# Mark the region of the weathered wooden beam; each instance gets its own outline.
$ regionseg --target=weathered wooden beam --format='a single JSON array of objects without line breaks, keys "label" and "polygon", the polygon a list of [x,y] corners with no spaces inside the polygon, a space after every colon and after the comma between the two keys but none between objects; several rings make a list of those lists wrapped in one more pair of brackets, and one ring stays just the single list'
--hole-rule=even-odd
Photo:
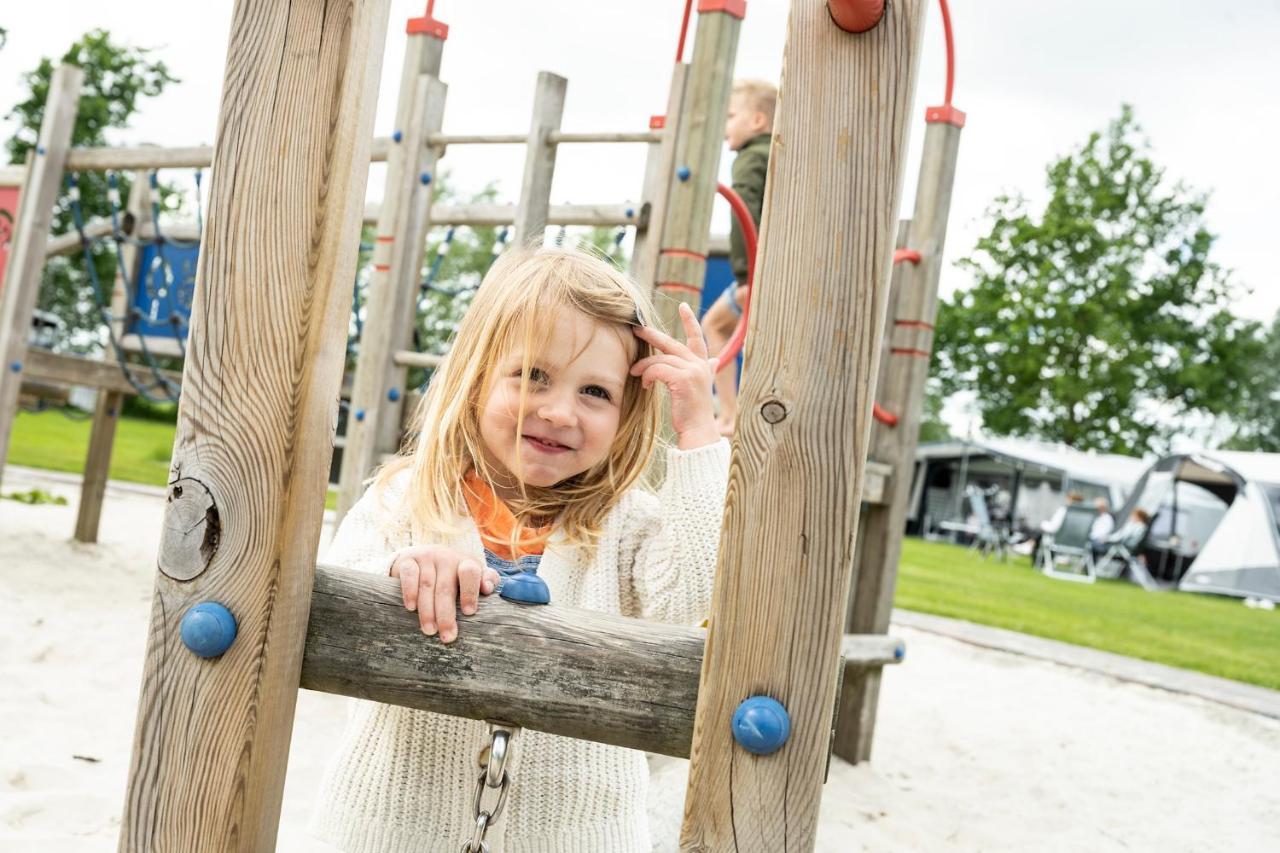
[{"label": "weathered wooden beam", "polygon": [[393,354],[406,346],[401,340],[408,336],[416,316],[425,234],[429,221],[437,149],[423,145],[425,139],[441,127],[448,88],[437,78],[444,41],[428,34],[412,34],[407,41],[396,120],[403,140],[388,162],[383,204],[380,208],[368,288],[366,316],[350,400],[353,417],[348,418],[339,481],[337,516],[339,521],[361,496],[365,481],[382,454],[395,450],[399,444],[403,369],[395,364]]},{"label": "weathered wooden beam", "polygon": [[[922,0],[891,3],[878,27],[857,36],[837,28],[823,3],[797,0],[792,5],[762,227],[762,254],[747,346],[741,410],[737,426],[681,836],[682,850],[806,851],[814,848],[820,794],[833,724],[839,656],[872,413],[872,394],[906,153],[907,129],[923,28]],[[753,755],[735,743],[730,722],[741,701],[753,695],[772,697],[790,714],[790,738],[771,755]]]},{"label": "weathered wooden beam", "polygon": [[[301,677],[301,687],[418,709],[477,719],[499,719],[540,731],[681,757],[689,755],[705,634],[702,629],[641,621],[590,611],[556,607],[526,607],[494,597],[482,599],[476,615],[460,617],[459,640],[447,646],[421,633],[415,615],[404,609],[398,584],[394,579],[320,565],[317,569]],[[901,642],[891,637],[844,637],[842,644],[848,670],[894,664],[901,659]]]},{"label": "weathered wooden beam", "polygon": [[[162,147],[149,145],[133,147],[86,147],[71,149],[66,162],[66,169],[70,171],[126,171],[174,168],[207,168],[213,164],[213,146]],[[385,162],[394,143],[390,138],[380,137],[373,139],[369,149],[369,162]]]},{"label": "weathered wooden beam", "polygon": [[[23,377],[34,381],[66,386],[80,386],[96,388],[104,392],[131,395],[137,393],[125,378],[116,362],[62,354],[39,348],[29,348]],[[151,369],[143,365],[133,365],[136,374],[147,379],[151,378]],[[173,371],[160,371],[163,376],[178,385],[182,379],[181,374]]]},{"label": "weathered wooden beam", "polygon": [[[93,417],[73,538],[82,543],[96,543],[109,474],[110,458],[125,392],[104,390],[99,392]],[[121,267],[116,270],[110,304],[112,317],[126,317],[129,288],[126,282],[137,281],[142,252],[131,242],[120,247]],[[132,214],[136,225],[149,226],[152,212],[150,184],[143,172],[134,175],[126,210]],[[123,332],[124,322],[116,322],[110,332],[117,337]],[[103,353],[103,361],[114,356],[114,352]]]},{"label": "weathered wooden beam", "polygon": [[567,79],[546,71],[538,73],[530,130],[527,136],[526,160],[514,226],[512,244],[518,247],[541,244],[547,222],[550,194],[556,159],[557,148],[549,142],[550,135],[559,130],[564,108],[567,85]]},{"label": "weathered wooden beam", "polygon": [[669,182],[655,279],[658,318],[669,333],[684,338],[678,319],[678,305],[683,302],[698,310],[705,276],[705,262],[726,117],[741,23],[741,12],[733,4],[717,3],[712,11],[699,11],[692,57],[683,94],[672,167],[665,179]]},{"label": "weathered wooden beam", "polygon": [[0,479],[7,454],[23,372],[32,315],[36,305],[52,219],[52,208],[61,188],[62,176],[76,115],[83,71],[76,66],[60,65],[54,72],[46,102],[34,157],[19,202],[19,210],[0,296],[0,376],[6,377],[0,384]]},{"label": "weathered wooden beam", "polygon": [[650,146],[646,161],[642,197],[649,207],[649,218],[652,226],[637,234],[631,258],[630,272],[634,280],[643,288],[650,291],[654,286],[662,234],[675,166],[676,147],[683,113],[683,102],[689,66],[678,62],[673,67],[666,112],[663,121],[665,129],[661,143]]},{"label": "weathered wooden beam", "polygon": [[[639,228],[645,227],[649,218],[647,209],[639,204],[579,204],[575,205],[553,205],[548,208],[547,225],[612,226],[634,225]],[[484,203],[486,204],[437,205],[432,207],[431,219],[434,224],[474,227],[492,227],[514,224],[518,211],[515,205]]]},{"label": "weathered wooden beam", "polygon": [[[388,0],[238,0],[233,10],[206,225],[197,275],[188,352],[121,836],[120,850],[272,850],[275,846],[343,365],[373,120],[388,11]],[[217,659],[197,658],[180,640],[179,623],[191,606],[220,601],[239,620],[236,641]]]},{"label": "weathered wooden beam", "polygon": [[[877,423],[872,430],[870,454],[894,467],[885,502],[869,508],[860,521],[860,560],[848,603],[845,630],[879,634],[888,631],[905,526],[937,312],[938,288],[957,161],[961,126],[943,121],[929,121],[926,130],[912,223],[907,237],[908,247],[921,253],[920,264],[901,263],[897,277],[897,290],[888,319],[889,345],[880,366],[877,395],[881,404],[899,418],[895,427]],[[870,759],[881,675],[867,672],[844,682],[835,746],[836,754],[854,763]]]},{"label": "weathered wooden beam", "polygon": [[[82,243],[80,232],[76,231],[71,231],[49,238],[46,243],[45,252],[46,258],[75,253],[81,251]],[[107,219],[97,218],[86,223],[84,229],[86,236],[96,238],[111,234],[113,230],[112,223]]]},{"label": "weathered wooden beam", "polygon": [[549,144],[560,144],[641,143],[648,144],[659,143],[665,138],[665,133],[661,132],[647,131],[649,132],[555,132],[549,135]]},{"label": "weathered wooden beam", "polygon": [[443,363],[444,357],[434,354],[403,350],[394,353],[393,360],[396,365],[402,367],[411,367],[431,369],[437,368]]}]

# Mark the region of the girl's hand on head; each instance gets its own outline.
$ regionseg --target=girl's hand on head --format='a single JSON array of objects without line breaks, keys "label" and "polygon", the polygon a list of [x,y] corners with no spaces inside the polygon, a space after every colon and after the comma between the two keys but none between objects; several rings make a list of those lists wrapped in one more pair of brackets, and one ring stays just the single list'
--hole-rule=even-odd
[{"label": "girl's hand on head", "polygon": [[684,451],[716,443],[721,438],[715,422],[712,388],[715,361],[709,358],[702,332],[692,309],[683,302],[678,309],[688,342],[683,344],[658,329],[649,327],[633,327],[634,334],[657,349],[658,353],[639,360],[630,368],[630,373],[641,378],[642,384],[647,389],[656,381],[665,384],[670,394],[672,424],[677,437],[677,446]]},{"label": "girl's hand on head", "polygon": [[457,609],[459,604],[464,615],[476,613],[479,595],[490,595],[496,588],[499,577],[497,572],[485,566],[483,560],[456,549],[432,545],[411,547],[397,552],[391,559],[390,576],[400,579],[403,602],[406,609],[418,612],[421,631],[429,636],[439,633],[442,642],[450,643],[457,638]]}]

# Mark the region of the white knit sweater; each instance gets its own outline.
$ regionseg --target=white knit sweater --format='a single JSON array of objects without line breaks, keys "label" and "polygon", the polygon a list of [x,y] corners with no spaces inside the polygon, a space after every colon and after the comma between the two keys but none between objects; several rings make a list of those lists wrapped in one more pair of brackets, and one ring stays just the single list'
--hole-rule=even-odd
[{"label": "white knit sweater", "polygon": [[[475,825],[472,803],[478,771],[477,754],[488,743],[487,726],[482,722],[353,699],[352,715],[323,781],[311,829],[325,840],[350,852],[457,853]],[[691,451],[670,450],[666,480],[659,496],[633,488],[608,516],[593,560],[584,559],[576,549],[558,546],[554,534],[537,570],[549,586],[553,604],[673,623],[695,624],[708,615],[728,475],[729,443],[723,442]],[[648,772],[642,752],[526,730],[517,741],[514,781],[503,815],[486,837],[497,853],[651,853],[646,807]],[[371,489],[346,516],[324,560],[328,563],[380,574],[388,573],[390,554],[409,545],[403,481],[391,484],[380,494]],[[481,555],[481,542],[473,525],[452,546]]]}]

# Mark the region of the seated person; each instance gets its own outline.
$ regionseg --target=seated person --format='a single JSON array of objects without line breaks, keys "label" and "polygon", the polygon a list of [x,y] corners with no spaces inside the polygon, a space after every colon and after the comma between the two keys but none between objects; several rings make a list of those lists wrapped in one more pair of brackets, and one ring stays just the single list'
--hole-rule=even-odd
[{"label": "seated person", "polygon": [[1077,491],[1072,491],[1067,494],[1065,504],[1058,507],[1050,518],[1040,523],[1039,531],[1032,537],[1031,557],[1033,565],[1039,564],[1040,552],[1043,539],[1045,535],[1051,535],[1060,528],[1066,516],[1066,507],[1080,503],[1083,499],[1083,495]]},{"label": "seated person", "polygon": [[1095,558],[1102,556],[1110,546],[1108,540],[1115,529],[1115,520],[1110,511],[1108,500],[1104,497],[1098,497],[1093,504],[1098,513],[1091,526],[1089,532],[1090,547]]}]

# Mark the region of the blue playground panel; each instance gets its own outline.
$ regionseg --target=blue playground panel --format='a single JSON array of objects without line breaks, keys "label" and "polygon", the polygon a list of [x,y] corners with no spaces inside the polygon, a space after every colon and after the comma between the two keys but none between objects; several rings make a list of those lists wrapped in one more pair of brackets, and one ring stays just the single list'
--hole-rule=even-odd
[{"label": "blue playground panel", "polygon": [[181,244],[167,243],[162,246],[152,243],[141,248],[139,279],[133,287],[133,308],[142,314],[140,318],[129,320],[125,333],[161,338],[176,338],[179,333],[170,320],[175,313],[181,318],[181,336],[185,339],[190,317],[190,305],[193,292],[199,251],[198,244]]},{"label": "blue playground panel", "polygon": [[701,317],[724,291],[734,279],[732,271],[728,257],[723,255],[711,255],[707,258],[700,313]]}]

